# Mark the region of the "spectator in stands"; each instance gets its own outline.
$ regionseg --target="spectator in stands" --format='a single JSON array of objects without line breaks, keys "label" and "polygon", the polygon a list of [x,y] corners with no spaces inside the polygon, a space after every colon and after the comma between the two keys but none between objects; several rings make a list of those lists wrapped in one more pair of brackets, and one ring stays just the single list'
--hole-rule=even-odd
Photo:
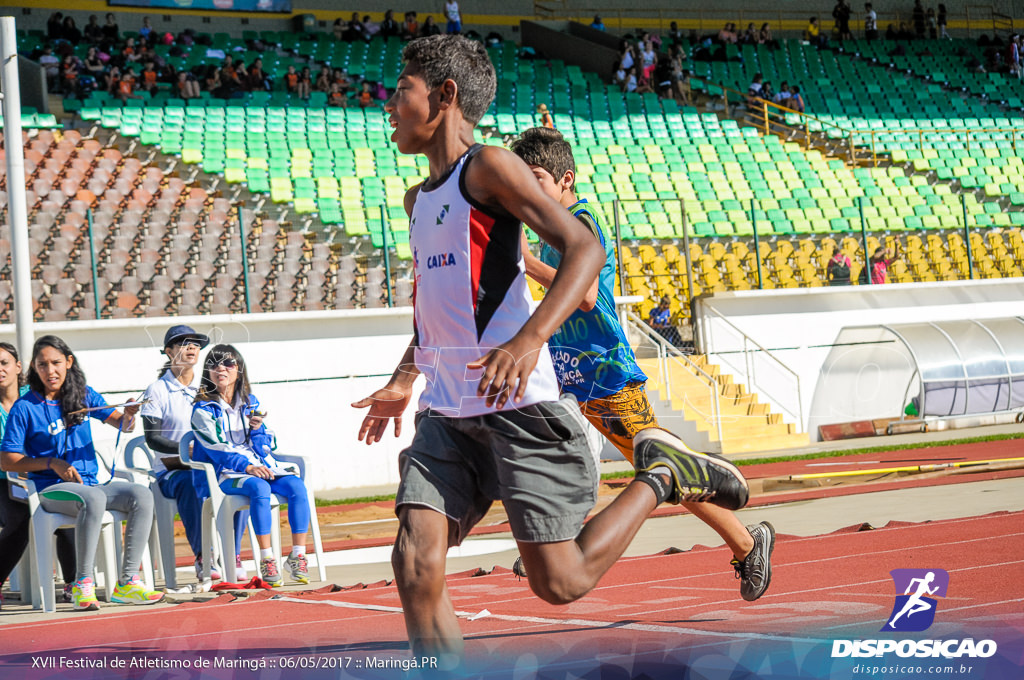
[{"label": "spectator in stands", "polygon": [[425,19],[421,29],[420,37],[427,37],[441,34],[441,29],[434,21],[432,16],[428,15]]},{"label": "spectator in stands", "polygon": [[380,25],[379,34],[384,38],[400,36],[402,29],[394,18],[393,10],[389,9],[385,13],[384,18]]},{"label": "spectator in stands", "polygon": [[[888,282],[888,270],[891,265],[899,256],[899,243],[897,240],[895,250],[881,246],[876,249],[870,259],[870,275],[872,284],[883,284]],[[859,283],[864,284],[867,278],[867,272],[862,271]]]},{"label": "spectator in stands", "polygon": [[[87,384],[82,368],[70,348],[58,336],[46,335],[35,341],[28,381],[31,391],[12,406],[0,450],[0,461],[4,470],[26,473],[35,481],[44,510],[78,517],[76,528],[76,580],[72,588],[73,606],[76,612],[99,609],[95,595],[93,574],[103,515],[108,508],[127,513],[121,569],[111,601],[150,605],[163,599],[162,593],[149,590],[140,580],[138,570],[151,530],[153,515],[153,500],[149,487],[120,480],[97,484],[98,463],[88,420],[90,416],[126,432],[132,431],[139,404],[128,405],[122,413],[107,406],[105,400]],[[97,409],[84,414],[84,409]]]},{"label": "spectator in stands", "polygon": [[[202,348],[209,344],[209,337],[185,325],[175,325],[165,333],[163,353],[168,359],[158,373],[159,379],[147,388],[140,414],[143,419],[146,444],[154,456],[152,469],[156,476],[161,493],[167,498],[176,500],[179,514],[185,529],[187,539],[194,555],[197,578],[202,578],[202,564],[201,517],[203,500],[196,491],[189,468],[182,463],[179,457],[178,445],[182,437],[191,431],[191,420],[194,400],[200,383],[200,376],[194,371]],[[240,545],[249,514],[245,511],[236,515],[236,547]],[[211,576],[215,581],[221,577],[215,565],[211,565]],[[236,571],[242,567],[240,558],[236,555]]]},{"label": "spectator in stands", "polygon": [[672,322],[672,313],[670,308],[671,304],[668,296],[663,296],[660,301],[658,306],[651,310],[648,320],[648,324],[667,341],[677,347],[682,345],[682,340],[678,330]]},{"label": "spectator in stands", "polygon": [[144,16],[142,21],[142,25],[138,31],[139,37],[149,42],[153,36],[154,30],[151,25],[150,17]]},{"label": "spectator in stands", "polygon": [[112,95],[116,95],[121,78],[121,72],[119,67],[115,64],[113,64],[104,76],[105,91]]},{"label": "spectator in stands", "polygon": [[789,100],[789,108],[801,113],[805,113],[805,104],[799,87],[794,85],[791,89],[791,96]]},{"label": "spectator in stands", "polygon": [[788,107],[790,103],[789,101],[792,95],[787,81],[782,81],[779,91],[775,95],[772,100],[775,103],[779,105]]},{"label": "spectator in stands", "polygon": [[95,78],[98,83],[106,68],[103,62],[99,56],[98,49],[94,46],[89,46],[86,56],[83,62],[83,70],[87,73]]},{"label": "spectator in stands", "polygon": [[65,40],[75,47],[82,41],[82,33],[77,27],[73,17],[69,15],[63,19],[61,30],[61,38]]},{"label": "spectator in stands", "polygon": [[66,55],[62,61],[60,71],[62,92],[66,95],[71,95],[75,93],[79,72],[79,63],[77,58],[73,55]]},{"label": "spectator in stands", "polygon": [[833,247],[832,254],[826,268],[826,278],[829,286],[847,286],[851,285],[850,271],[851,263],[850,259],[837,247]]},{"label": "spectator in stands", "polygon": [[314,90],[320,92],[329,92],[331,88],[332,78],[332,74],[330,69],[326,64],[322,65],[314,84]]},{"label": "spectator in stands", "polygon": [[348,99],[346,90],[337,79],[331,84],[329,93],[328,104],[329,106],[334,107],[346,108]]},{"label": "spectator in stands", "polygon": [[887,25],[885,36],[885,40],[890,41],[898,40],[899,35],[893,23]]},{"label": "spectator in stands", "polygon": [[103,38],[107,41],[114,43],[118,42],[120,39],[120,35],[119,28],[113,13],[107,13],[105,17],[105,24],[101,27]]},{"label": "spectator in stands", "polygon": [[803,35],[804,40],[816,46],[821,47],[825,46],[828,40],[826,35],[822,34],[817,16],[813,16],[809,18],[808,25],[805,29]]},{"label": "spectator in stands", "polygon": [[674,63],[670,55],[662,54],[658,59],[653,76],[653,81],[656,92],[660,98],[673,98],[673,67]]},{"label": "spectator in stands", "polygon": [[343,35],[344,40],[348,42],[353,42],[361,40],[368,40],[369,37],[361,20],[357,12],[353,12],[347,27]]},{"label": "spectator in stands", "polygon": [[98,18],[96,14],[90,15],[87,23],[83,30],[84,38],[89,42],[95,44],[99,43],[102,39],[103,35],[102,28],[98,23]]},{"label": "spectator in stands", "polygon": [[[0,549],[0,587],[18,563],[29,543],[30,517],[28,504],[12,500],[11,487],[4,473],[0,472]],[[29,391],[16,348],[9,343],[0,342],[0,440],[2,440],[9,414],[15,402]],[[70,601],[72,584],[75,579],[75,562],[74,529],[66,528],[56,531],[57,556],[65,583],[66,601]],[[28,599],[23,594],[22,601]]]},{"label": "spectator in stands", "polygon": [[684,38],[683,34],[676,21],[672,21],[670,24],[670,28],[667,34],[666,38],[670,46],[681,46],[683,42]]},{"label": "spectator in stands", "polygon": [[770,49],[777,49],[779,45],[777,40],[775,40],[769,23],[765,21],[762,25],[758,33],[757,43],[763,45],[764,45]]},{"label": "spectator in stands", "polygon": [[225,99],[233,97],[244,89],[243,82],[233,58],[231,55],[226,55],[220,70],[220,74],[221,88],[224,94]]},{"label": "spectator in stands", "polygon": [[628,68],[626,78],[623,84],[623,92],[636,92],[639,85],[636,66]]},{"label": "spectator in stands", "polygon": [[404,18],[404,22],[402,30],[402,40],[410,40],[419,36],[420,26],[418,20],[416,11],[407,11]]},{"label": "spectator in stands", "polygon": [[1022,43],[1020,34],[1015,34],[1010,39],[1007,48],[1007,62],[1009,69],[1009,73],[1021,79],[1022,75],[1022,53],[1021,51]]},{"label": "spectator in stands", "polygon": [[151,95],[157,91],[157,77],[158,75],[155,69],[155,64],[151,61],[147,61],[141,76],[140,89],[147,91]]},{"label": "spectator in stands", "polygon": [[622,90],[624,89],[626,80],[628,75],[625,69],[623,69],[618,59],[613,64],[613,82]]},{"label": "spectator in stands", "polygon": [[933,40],[938,39],[938,32],[937,19],[935,11],[933,8],[929,7],[926,11],[926,21],[928,28],[929,38]]},{"label": "spectator in stands", "polygon": [[737,44],[739,37],[734,23],[726,23],[718,34],[718,42],[722,44]]},{"label": "spectator in stands", "polygon": [[835,21],[835,31],[840,41],[852,39],[852,35],[850,29],[850,19],[852,11],[846,0],[837,0],[836,4],[833,10],[832,15]]},{"label": "spectator in stands", "polygon": [[740,40],[741,44],[756,44],[758,39],[758,33],[753,22],[749,23],[747,28]]},{"label": "spectator in stands", "polygon": [[762,97],[763,81],[763,73],[756,73],[753,78],[753,79],[748,88],[748,99],[753,100],[758,99]]},{"label": "spectator in stands", "polygon": [[371,39],[374,36],[379,34],[380,30],[380,24],[373,22],[369,14],[362,17],[362,23],[365,37],[367,41]]},{"label": "spectator in stands", "polygon": [[48,19],[47,18],[46,31],[47,39],[51,41],[57,40],[63,38],[63,22],[64,16],[62,12],[57,11],[52,13]]},{"label": "spectator in stands", "polygon": [[908,27],[906,23],[901,21],[899,24],[896,37],[897,40],[906,41],[913,39],[913,35]]},{"label": "spectator in stands", "polygon": [[358,97],[358,103],[361,108],[365,108],[371,106],[373,102],[373,95],[370,81],[364,81]]},{"label": "spectator in stands", "polygon": [[590,27],[596,30],[602,31],[606,31],[606,28],[600,15],[595,14]]},{"label": "spectator in stands", "polygon": [[690,83],[690,72],[681,68],[681,64],[677,61],[673,65],[672,83],[673,81],[672,95],[679,105],[688,106],[692,104],[692,89]]},{"label": "spectator in stands", "polygon": [[135,93],[136,85],[137,81],[134,72],[131,68],[126,68],[119,80],[117,86],[116,97],[120,99],[124,103],[129,99],[141,99],[141,96]]},{"label": "spectator in stands", "polygon": [[634,49],[630,42],[626,40],[620,40],[619,57],[619,67],[628,74],[631,68],[635,65],[636,61],[634,54]]},{"label": "spectator in stands", "polygon": [[947,31],[947,25],[948,21],[947,16],[947,10],[945,5],[941,3],[938,4],[937,24],[939,31],[939,37],[945,39],[949,39],[950,37]]},{"label": "spectator in stands", "polygon": [[193,74],[187,71],[182,71],[177,74],[177,84],[178,96],[182,99],[186,101],[200,98],[200,92],[199,85]]},{"label": "spectator in stands", "polygon": [[926,14],[922,4],[921,0],[915,0],[912,12],[912,21],[916,38],[921,39],[925,38]]},{"label": "spectator in stands", "polygon": [[339,17],[332,23],[332,30],[335,40],[339,41],[346,40],[346,36],[348,28],[347,24],[343,19]]},{"label": "spectator in stands", "polygon": [[864,26],[865,34],[865,39],[869,41],[873,41],[878,39],[877,14],[873,8],[872,3],[865,3],[865,10]]},{"label": "spectator in stands", "polygon": [[300,73],[296,91],[299,98],[304,101],[309,100],[312,90],[313,83],[310,68],[305,65]]},{"label": "spectator in stands", "polygon": [[126,41],[121,53],[124,60],[125,64],[134,63],[140,60],[141,56],[138,52],[134,38],[128,38]]},{"label": "spectator in stands", "polygon": [[543,127],[552,129],[555,127],[553,118],[546,104],[542,103],[537,107],[537,117],[539,125]]},{"label": "spectator in stands", "polygon": [[656,67],[657,54],[649,37],[642,43],[642,49],[640,54],[642,66],[642,74],[645,79],[650,80]]},{"label": "spectator in stands", "polygon": [[53,48],[49,45],[45,45],[38,61],[43,68],[46,76],[49,91],[55,91],[60,81],[61,69],[61,60],[53,54]]},{"label": "spectator in stands", "polygon": [[296,94],[298,90],[299,79],[299,75],[294,65],[290,64],[284,77],[284,80],[286,91],[291,94]]},{"label": "spectator in stands", "polygon": [[267,91],[271,90],[273,84],[272,80],[264,70],[262,58],[257,57],[253,62],[248,72],[248,89],[251,91]]},{"label": "spectator in stands", "polygon": [[209,92],[213,97],[220,98],[228,98],[230,93],[224,86],[221,79],[221,69],[214,64],[209,64],[203,82],[204,89]]},{"label": "spectator in stands", "polygon": [[447,21],[446,28],[446,33],[451,34],[460,34],[462,29],[461,18],[458,2],[457,0],[445,0],[443,9],[443,13]]},{"label": "spectator in stands", "polygon": [[[252,394],[244,360],[236,348],[230,345],[221,344],[212,348],[205,359],[202,378],[191,419],[191,429],[195,433],[194,460],[213,464],[224,494],[247,496],[250,502],[250,512],[259,547],[259,576],[272,586],[281,587],[282,579],[271,544],[270,498],[273,493],[287,499],[289,524],[292,531],[292,551],[285,562],[291,578],[298,583],[309,583],[305,544],[310,521],[309,504],[305,485],[293,471],[289,471],[273,457],[277,438],[262,424],[265,416],[256,397]],[[194,483],[200,495],[206,488],[206,477],[193,470]]]}]

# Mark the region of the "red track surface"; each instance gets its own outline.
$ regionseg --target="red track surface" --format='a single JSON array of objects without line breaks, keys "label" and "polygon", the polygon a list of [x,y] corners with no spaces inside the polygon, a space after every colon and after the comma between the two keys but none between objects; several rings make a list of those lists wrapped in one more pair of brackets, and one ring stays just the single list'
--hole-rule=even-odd
[{"label": "red track surface", "polygon": [[[563,666],[579,677],[579,665],[618,664],[630,678],[640,666],[654,677],[681,664],[706,669],[750,668],[751,677],[837,677],[829,657],[830,639],[877,638],[894,602],[891,568],[943,568],[951,574],[948,595],[941,600],[929,637],[998,637],[1001,661],[1024,675],[1024,513],[1017,512],[920,524],[895,524],[869,531],[843,530],[823,536],[802,538],[779,535],[775,556],[771,591],[757,603],[742,602],[722,548],[620,560],[591,594],[566,608],[547,605],[532,595],[527,585],[502,568],[488,575],[453,575],[448,582],[456,609],[471,615],[486,609],[491,615],[461,622],[470,667],[485,675],[532,677],[537,665],[548,675]],[[32,656],[120,655],[194,659],[203,656],[256,659],[275,665],[309,657],[318,664],[351,663],[343,677],[403,677],[401,671],[356,669],[353,665],[409,657],[397,593],[392,585],[376,584],[334,592],[288,594],[309,602],[281,602],[268,593],[240,601],[226,595],[212,602],[148,611],[127,607],[42,623],[3,626],[1,669],[31,664]],[[253,678],[249,671],[221,670],[212,675]],[[68,673],[36,670],[31,677],[68,677]],[[107,677],[111,674],[75,671],[74,677]],[[338,669],[323,670],[322,677],[339,677]],[[308,670],[301,677],[320,677],[321,673]]]}]

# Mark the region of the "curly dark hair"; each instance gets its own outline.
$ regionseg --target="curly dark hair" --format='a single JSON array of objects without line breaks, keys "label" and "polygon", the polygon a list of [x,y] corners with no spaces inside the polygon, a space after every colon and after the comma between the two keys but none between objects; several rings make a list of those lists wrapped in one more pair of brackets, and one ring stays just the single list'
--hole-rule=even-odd
[{"label": "curly dark hair", "polygon": [[483,44],[455,34],[419,38],[409,42],[403,50],[403,60],[417,65],[429,89],[434,90],[450,79],[456,83],[458,105],[465,119],[475,125],[483,117],[495,96],[496,88],[496,72]]},{"label": "curly dark hair", "polygon": [[235,404],[245,405],[248,401],[251,390],[243,357],[235,347],[229,344],[218,344],[209,351],[204,362],[203,370],[200,387],[195,398],[196,403],[204,401],[216,401],[219,397],[217,387],[212,375],[215,368],[225,360],[232,360],[236,363],[238,371],[235,385],[234,398]]},{"label": "curly dark hair", "polygon": [[[16,362],[20,362],[20,358],[17,349],[10,343],[4,342],[0,342],[0,350],[3,350],[7,352],[13,357]],[[19,372],[18,377],[18,386],[19,388],[25,385],[27,381],[24,372]]]},{"label": "curly dark hair", "polygon": [[[560,132],[546,127],[534,127],[524,131],[510,144],[510,150],[517,155],[527,164],[533,166],[539,166],[551,174],[556,181],[560,181],[567,171],[571,171],[575,174],[576,168],[571,145],[564,138]],[[575,192],[575,181],[571,188]]]},{"label": "curly dark hair", "polygon": [[46,392],[42,379],[35,370],[35,364],[41,352],[48,347],[54,349],[63,354],[70,363],[63,383],[58,391],[56,400],[60,403],[61,413],[67,430],[85,421],[86,413],[74,413],[86,407],[85,401],[87,384],[85,374],[73,352],[61,338],[53,335],[46,335],[37,339],[33,346],[31,367],[28,371],[28,385],[43,397]]}]

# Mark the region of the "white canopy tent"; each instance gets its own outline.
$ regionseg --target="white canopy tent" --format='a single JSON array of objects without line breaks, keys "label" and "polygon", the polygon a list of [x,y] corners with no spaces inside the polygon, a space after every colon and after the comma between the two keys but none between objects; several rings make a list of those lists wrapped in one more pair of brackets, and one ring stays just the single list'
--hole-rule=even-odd
[{"label": "white canopy tent", "polygon": [[909,323],[844,328],[840,332],[822,368],[813,397],[810,418],[814,430],[825,424],[901,416],[906,409],[920,417],[949,417],[1010,411],[1024,409],[1024,317]]}]

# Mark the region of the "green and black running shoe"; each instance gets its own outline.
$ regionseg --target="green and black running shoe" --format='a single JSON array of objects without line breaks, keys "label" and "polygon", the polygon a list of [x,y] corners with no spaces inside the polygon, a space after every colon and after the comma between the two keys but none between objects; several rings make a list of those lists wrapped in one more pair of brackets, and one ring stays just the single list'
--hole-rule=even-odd
[{"label": "green and black running shoe", "polygon": [[730,510],[738,510],[746,505],[749,495],[747,482],[736,466],[720,456],[692,451],[676,436],[662,428],[648,428],[637,433],[633,440],[635,469],[639,472],[647,472],[658,466],[663,466],[672,472],[674,492],[667,501],[674,504],[682,502],[708,502]]}]

